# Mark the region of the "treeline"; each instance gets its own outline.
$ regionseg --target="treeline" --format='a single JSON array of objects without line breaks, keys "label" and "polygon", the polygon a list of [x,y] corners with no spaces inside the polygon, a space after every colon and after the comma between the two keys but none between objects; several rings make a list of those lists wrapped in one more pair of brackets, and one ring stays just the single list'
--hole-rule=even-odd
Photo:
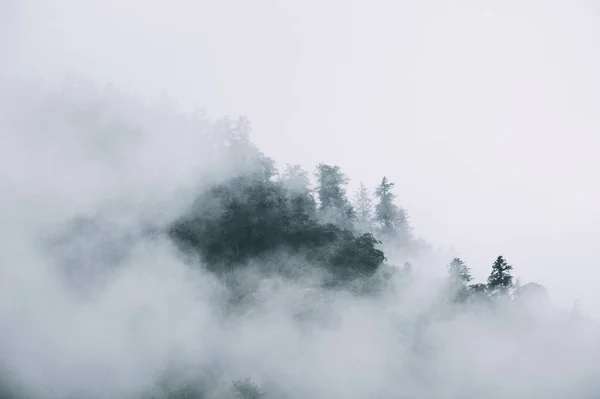
[{"label": "treeline", "polygon": [[[312,185],[308,172],[298,165],[288,165],[281,173],[276,170],[274,161],[261,153],[248,141],[248,124],[230,122],[230,132],[225,130],[228,147],[234,154],[245,154],[244,171],[211,185],[200,193],[186,214],[172,224],[168,233],[182,249],[199,254],[210,271],[217,272],[228,271],[241,266],[250,260],[283,250],[306,257],[309,262],[322,266],[337,278],[343,280],[372,275],[387,258],[379,245],[384,242],[406,247],[411,246],[412,236],[406,212],[395,203],[394,184],[384,177],[371,195],[365,185],[361,185],[351,200],[347,193],[348,178],[337,165],[318,164],[314,173],[315,186]],[[247,158],[251,152],[255,158]]]},{"label": "treeline", "polygon": [[[208,181],[183,214],[167,223],[166,233],[184,252],[202,260],[202,264],[213,273],[222,275],[261,261],[281,253],[292,254],[311,266],[329,272],[329,282],[368,281],[379,282],[378,277],[389,272],[398,273],[409,282],[413,267],[407,261],[402,269],[388,263],[403,262],[402,254],[414,253],[420,244],[413,235],[407,212],[397,203],[394,183],[384,176],[375,187],[370,188],[362,183],[353,195],[348,193],[349,180],[338,165],[318,164],[314,171],[307,171],[298,165],[288,165],[279,172],[272,159],[264,155],[249,139],[250,125],[245,118],[210,121],[201,116],[183,117],[165,111],[140,107],[141,130],[158,129],[160,134],[198,134],[206,151],[194,150],[206,157],[200,165],[207,166]],[[81,272],[74,281],[86,292],[91,289],[81,282],[87,279],[97,283],[104,270],[95,273],[92,266],[108,269],[121,263],[138,237],[137,233],[121,234],[119,227],[105,226],[103,217],[83,217],[75,220],[57,240],[48,240],[53,251],[47,254],[72,273]],[[519,305],[516,299],[530,294],[546,293],[544,288],[534,283],[520,286],[512,274],[513,268],[502,255],[492,263],[487,281],[475,284],[470,269],[462,259],[454,257],[449,264],[443,301],[459,305],[452,308],[458,314],[463,309],[461,305],[471,303],[493,303],[495,298],[515,299],[509,303]],[[151,387],[151,393],[138,397],[150,399],[166,398],[189,399],[215,397],[211,392],[212,374],[204,380],[188,383],[177,378]],[[98,104],[92,100],[88,110],[81,98],[88,94],[62,100],[64,112],[90,124],[85,128],[94,131],[127,132],[137,122],[129,120],[105,126],[103,120],[96,116]],[[249,379],[233,381],[221,397],[251,399],[287,396],[271,392]],[[0,399],[39,397],[15,385],[8,369],[0,368]],[[450,307],[443,306],[426,310],[414,329],[418,332],[424,323],[435,321],[436,311],[444,312]],[[108,95],[101,104],[110,111],[120,103]],[[128,150],[104,155],[109,159],[131,156]],[[48,114],[58,120],[69,121],[52,107]],[[144,231],[145,237],[155,235],[157,228],[153,225]],[[81,266],[89,264],[89,270]]]},{"label": "treeline", "polygon": [[[249,139],[250,125],[245,118],[236,120],[224,119],[218,122],[219,135],[212,137],[214,143],[221,143],[232,158],[243,160],[243,172],[237,172],[210,185],[199,194],[187,212],[169,226],[168,234],[184,252],[199,255],[208,270],[219,274],[236,270],[249,262],[282,251],[305,257],[308,262],[330,272],[334,280],[341,282],[371,276],[387,261],[384,249],[400,249],[407,253],[419,245],[413,236],[407,213],[396,201],[393,182],[384,176],[378,185],[371,190],[362,182],[351,198],[347,191],[349,180],[339,166],[321,163],[316,166],[311,180],[309,173],[299,165],[288,165],[280,173],[272,159],[264,155]],[[492,265],[492,270],[486,283],[473,283],[469,267],[459,258],[453,259],[448,267],[448,281],[457,301],[508,294],[515,287],[512,268],[503,257],[499,256]],[[405,261],[403,272],[410,273],[412,265]]]},{"label": "treeline", "polygon": [[[449,285],[453,291],[454,299],[460,302],[473,298],[480,299],[509,294],[511,289],[520,287],[515,285],[515,280],[511,273],[513,267],[506,260],[503,256],[498,256],[492,266],[491,271],[486,283],[472,283],[473,280],[470,269],[461,258],[454,258],[448,266]],[[529,286],[524,289],[528,289]]]}]

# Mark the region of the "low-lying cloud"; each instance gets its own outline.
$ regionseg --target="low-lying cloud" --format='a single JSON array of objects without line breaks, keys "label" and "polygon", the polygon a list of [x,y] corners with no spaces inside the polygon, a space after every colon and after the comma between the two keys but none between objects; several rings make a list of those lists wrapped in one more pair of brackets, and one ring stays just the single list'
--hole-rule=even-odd
[{"label": "low-lying cloud", "polygon": [[[232,382],[249,378],[269,397],[310,398],[594,398],[598,391],[598,335],[593,323],[576,314],[555,309],[549,302],[530,299],[497,301],[493,304],[454,305],[448,298],[445,281],[417,271],[409,277],[397,270],[388,280],[376,274],[372,283],[380,288],[364,295],[350,288],[323,289],[314,268],[298,275],[264,272],[268,269],[306,269],[304,258],[284,253],[251,262],[246,269],[222,278],[204,270],[201,261],[184,256],[163,231],[188,205],[205,184],[228,176],[244,165],[211,147],[209,138],[219,134],[218,124],[200,115],[182,114],[167,103],[147,104],[114,88],[97,89],[82,82],[49,87],[14,82],[3,84],[0,107],[1,161],[0,234],[0,367],[4,386],[25,392],[26,397],[53,398],[166,397],[162,382],[195,386],[205,398],[232,395]],[[445,265],[431,264],[425,267],[442,269]]]}]

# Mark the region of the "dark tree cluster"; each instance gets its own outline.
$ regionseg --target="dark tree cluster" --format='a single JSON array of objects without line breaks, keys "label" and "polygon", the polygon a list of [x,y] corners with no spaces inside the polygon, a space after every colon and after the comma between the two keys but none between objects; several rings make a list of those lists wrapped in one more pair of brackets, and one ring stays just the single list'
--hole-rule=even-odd
[{"label": "dark tree cluster", "polygon": [[[372,275],[386,259],[380,244],[384,243],[389,246],[410,246],[413,240],[407,212],[395,202],[394,183],[385,176],[371,192],[362,182],[351,201],[347,194],[348,178],[337,165],[318,164],[314,173],[314,186],[305,170],[300,165],[289,165],[279,174],[274,161],[263,154],[249,140],[249,122],[243,118],[236,121],[226,118],[217,124],[219,133],[211,137],[212,142],[225,147],[230,155],[241,162],[243,173],[235,173],[229,178],[218,181],[201,192],[185,214],[171,224],[168,234],[180,248],[187,252],[200,256],[210,271],[220,274],[238,269],[254,259],[260,259],[281,250],[306,257],[308,261],[325,269],[340,281]],[[514,283],[511,273],[512,266],[500,255],[494,263],[486,284],[473,283],[469,267],[459,258],[454,258],[448,267],[450,285],[457,301],[463,302],[470,298],[485,298],[508,294]],[[407,262],[402,272],[409,275],[413,267]]]},{"label": "dark tree cluster", "polygon": [[243,173],[233,174],[230,178],[217,182],[201,192],[187,212],[169,227],[169,236],[184,250],[200,255],[209,269],[218,273],[233,270],[249,261],[277,251],[286,250],[306,256],[308,261],[321,266],[342,279],[372,275],[385,259],[378,237],[389,239],[408,225],[404,211],[393,203],[392,184],[385,177],[375,193],[379,200],[375,210],[371,210],[366,188],[357,205],[360,213],[356,212],[354,204],[348,199],[346,191],[348,179],[337,165],[318,164],[315,174],[316,186],[312,188],[308,173],[297,165],[289,165],[281,174],[275,169],[274,162],[255,148],[248,139],[249,123],[227,121],[219,125],[230,154],[236,159],[244,158]]},{"label": "dark tree cluster", "polygon": [[[201,119],[210,166],[220,172],[196,197],[184,213],[167,225],[166,233],[183,252],[201,258],[206,268],[215,274],[223,275],[282,252],[298,255],[312,265],[328,272],[333,282],[344,282],[374,275],[387,259],[383,249],[411,248],[415,243],[406,211],[397,204],[394,183],[385,177],[371,190],[361,183],[352,200],[348,199],[348,179],[339,166],[321,163],[316,166],[312,181],[308,172],[298,165],[289,165],[282,171],[278,171],[273,160],[264,155],[249,139],[250,123],[245,117],[234,120],[225,118],[215,123]],[[66,230],[48,239],[48,254],[56,258],[67,278],[88,292],[90,288],[81,282],[90,275],[95,280],[108,280],[107,265],[114,268],[127,257],[128,250],[137,237],[137,232],[120,235],[109,233],[120,229],[97,218],[81,218],[73,221]],[[498,256],[485,283],[474,283],[470,268],[461,258],[453,258],[448,267],[447,283],[451,296],[444,296],[444,302],[462,305],[472,302],[493,303],[495,299],[521,299],[544,296],[545,289],[534,282],[521,287],[512,275],[513,268],[503,256]],[[193,399],[208,397],[208,383],[189,385],[173,376],[158,384],[157,393],[140,397],[149,398]],[[258,399],[285,395],[270,395],[250,379],[234,381],[229,391],[223,393],[223,398]],[[22,392],[22,386],[5,383],[12,380],[9,372],[0,366],[0,399],[36,397]],[[414,271],[411,263],[406,262],[398,275],[409,281]],[[146,238],[165,232],[154,225],[142,232]],[[220,371],[215,369],[205,380],[214,380]],[[388,267],[382,274],[396,268]]]},{"label": "dark tree cluster", "polygon": [[538,284],[530,283],[522,287],[515,283],[514,278],[511,273],[513,267],[506,260],[503,256],[498,256],[492,265],[491,271],[486,284],[482,283],[475,283],[471,284],[472,279],[471,270],[461,258],[454,258],[448,266],[448,275],[449,285],[454,295],[454,299],[459,302],[464,302],[469,299],[489,299],[500,296],[508,297],[512,290],[518,296],[526,292],[531,292],[533,287],[540,288],[535,292],[540,292],[544,291],[543,287]]},{"label": "dark tree cluster", "polygon": [[385,259],[383,252],[376,246],[380,243],[371,233],[355,234],[350,226],[331,222],[321,222],[315,201],[307,187],[292,186],[290,174],[279,180],[250,175],[241,175],[210,187],[199,196],[189,212],[170,226],[169,234],[184,250],[197,252],[203,259],[210,270],[214,272],[228,271],[244,264],[248,261],[281,250],[286,250],[306,256],[308,260],[325,267],[339,277],[347,278],[372,274]]}]

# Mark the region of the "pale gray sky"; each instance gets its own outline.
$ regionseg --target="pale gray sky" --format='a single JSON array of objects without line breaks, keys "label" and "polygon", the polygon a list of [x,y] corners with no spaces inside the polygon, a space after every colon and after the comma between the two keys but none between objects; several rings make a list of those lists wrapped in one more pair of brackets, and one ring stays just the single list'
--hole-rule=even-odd
[{"label": "pale gray sky", "polygon": [[255,127],[254,139],[265,152],[281,161],[298,162],[310,167],[320,161],[339,164],[352,179],[374,185],[384,173],[396,182],[400,203],[408,209],[417,232],[435,245],[454,246],[482,280],[497,254],[504,254],[524,281],[536,280],[548,286],[553,297],[564,304],[579,298],[589,312],[600,305],[596,287],[600,272],[595,249],[600,241],[600,158],[595,156],[600,144],[600,52],[600,6],[592,1],[362,1],[346,0],[294,1],[272,0],[238,1],[162,0],[62,0],[56,1],[0,0],[0,72],[53,79],[69,71],[101,83],[106,82],[153,97],[163,89],[186,106],[203,105],[214,117],[226,113],[248,115]]}]

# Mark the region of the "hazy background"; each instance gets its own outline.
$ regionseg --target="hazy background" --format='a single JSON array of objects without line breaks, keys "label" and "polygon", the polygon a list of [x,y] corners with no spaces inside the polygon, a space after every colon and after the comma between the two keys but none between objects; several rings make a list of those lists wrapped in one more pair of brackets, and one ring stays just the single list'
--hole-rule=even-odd
[{"label": "hazy background", "polygon": [[0,73],[60,80],[67,72],[156,98],[164,90],[186,107],[202,106],[215,117],[225,113],[248,115],[255,127],[254,139],[267,154],[285,162],[299,162],[310,168],[319,161],[339,164],[352,179],[374,186],[383,173],[396,182],[400,203],[408,210],[417,232],[435,245],[455,247],[473,270],[477,279],[485,278],[496,255],[502,253],[514,265],[516,276],[545,284],[554,298],[565,304],[581,298],[585,310],[592,313],[600,302],[597,292],[598,265],[595,246],[600,241],[600,184],[595,176],[600,168],[599,149],[600,61],[600,6],[591,1],[412,1],[211,1],[122,1],[60,0],[54,1],[0,0]]}]

